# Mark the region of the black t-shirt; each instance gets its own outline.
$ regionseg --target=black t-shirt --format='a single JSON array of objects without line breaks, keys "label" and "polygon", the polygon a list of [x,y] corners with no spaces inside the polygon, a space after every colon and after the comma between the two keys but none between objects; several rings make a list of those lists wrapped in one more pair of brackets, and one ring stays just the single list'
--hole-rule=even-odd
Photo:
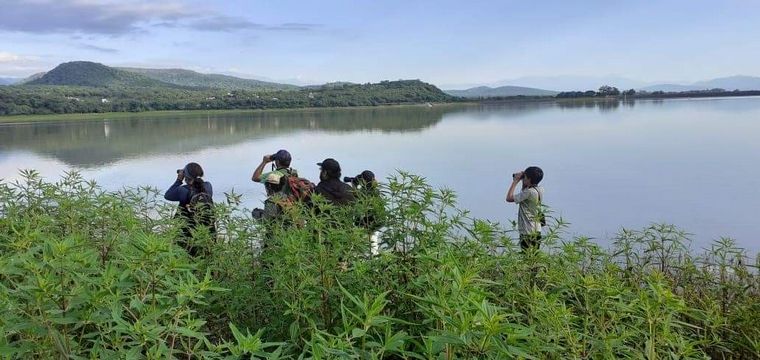
[{"label": "black t-shirt", "polygon": [[353,188],[349,185],[337,179],[327,179],[319,182],[315,189],[315,193],[320,195],[330,202],[337,205],[344,205],[355,201],[355,197],[353,193]]}]

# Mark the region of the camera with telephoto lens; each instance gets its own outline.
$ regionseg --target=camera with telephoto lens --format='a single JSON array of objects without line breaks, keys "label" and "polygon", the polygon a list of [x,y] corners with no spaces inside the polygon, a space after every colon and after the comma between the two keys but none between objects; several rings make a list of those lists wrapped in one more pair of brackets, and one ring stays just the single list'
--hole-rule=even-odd
[{"label": "camera with telephoto lens", "polygon": [[358,177],[344,177],[343,180],[343,182],[348,183],[356,183]]},{"label": "camera with telephoto lens", "polygon": [[177,174],[179,174],[184,170],[182,169],[178,169],[176,170]]},{"label": "camera with telephoto lens", "polygon": [[[519,180],[523,180],[525,177],[525,173],[524,173],[517,179]],[[515,177],[516,179],[516,177],[518,173],[513,173],[512,175],[514,180]]]}]

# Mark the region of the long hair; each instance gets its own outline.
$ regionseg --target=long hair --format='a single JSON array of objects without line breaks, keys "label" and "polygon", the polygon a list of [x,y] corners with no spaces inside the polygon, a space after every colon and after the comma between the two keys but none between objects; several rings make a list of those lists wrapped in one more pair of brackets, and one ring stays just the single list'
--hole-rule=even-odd
[{"label": "long hair", "polygon": [[184,169],[185,177],[191,180],[189,183],[190,187],[197,193],[205,193],[206,191],[204,184],[204,180],[202,178],[204,174],[202,167],[198,163],[192,162],[186,165]]}]

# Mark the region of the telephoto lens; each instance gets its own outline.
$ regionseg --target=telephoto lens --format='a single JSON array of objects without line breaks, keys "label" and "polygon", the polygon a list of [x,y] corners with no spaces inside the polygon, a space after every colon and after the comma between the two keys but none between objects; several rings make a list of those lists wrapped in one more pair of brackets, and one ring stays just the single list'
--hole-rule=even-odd
[{"label": "telephoto lens", "polygon": [[343,180],[343,182],[350,183],[354,182],[354,179],[356,178],[348,177],[344,177]]}]

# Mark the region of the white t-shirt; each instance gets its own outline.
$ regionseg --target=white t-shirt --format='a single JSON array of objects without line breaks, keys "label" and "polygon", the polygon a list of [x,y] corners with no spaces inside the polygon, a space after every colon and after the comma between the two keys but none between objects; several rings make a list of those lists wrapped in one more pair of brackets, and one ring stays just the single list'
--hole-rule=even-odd
[{"label": "white t-shirt", "polygon": [[518,215],[518,230],[520,234],[527,234],[540,233],[541,229],[541,224],[538,216],[540,213],[540,200],[543,200],[544,190],[542,187],[530,187],[522,191],[514,196],[515,202],[519,204]]}]

